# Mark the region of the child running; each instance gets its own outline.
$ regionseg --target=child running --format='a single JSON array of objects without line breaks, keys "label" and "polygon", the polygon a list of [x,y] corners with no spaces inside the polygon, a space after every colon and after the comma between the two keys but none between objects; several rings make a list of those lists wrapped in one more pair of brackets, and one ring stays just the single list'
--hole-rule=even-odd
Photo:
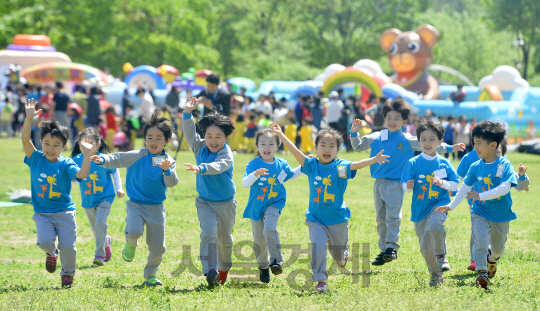
[{"label": "child running", "polygon": [[454,209],[464,198],[473,199],[471,212],[472,216],[474,243],[474,258],[476,262],[476,271],[478,275],[475,285],[489,291],[490,280],[495,276],[497,269],[497,263],[504,251],[505,245],[509,231],[509,222],[518,218],[512,209],[512,198],[510,192],[511,186],[518,186],[513,167],[506,157],[497,155],[497,149],[505,137],[506,133],[504,125],[487,120],[478,123],[473,130],[472,135],[474,142],[474,148],[480,159],[471,165],[466,175],[463,183],[455,197],[450,204],[439,207],[437,211],[445,213]]},{"label": "child running", "polygon": [[[301,166],[293,171],[287,161],[274,156],[281,143],[280,137],[268,128],[256,132],[255,140],[258,150],[256,158],[248,162],[242,183],[243,187],[250,188],[250,193],[247,205],[242,217],[251,219],[252,229],[254,240],[254,249],[259,267],[259,281],[266,283],[270,282],[270,269],[275,276],[282,273],[281,263],[283,259],[277,226],[278,221],[286,202],[286,190],[283,183],[289,180],[293,180],[301,175]],[[270,252],[270,262],[267,256]]]},{"label": "child running", "polygon": [[[56,120],[45,121],[40,124],[41,136],[41,141],[43,152],[36,150],[31,140],[32,119],[39,114],[42,110],[35,111],[35,103],[32,98],[25,105],[26,117],[23,126],[21,136],[26,157],[23,161],[30,167],[31,181],[32,203],[34,210],[33,220],[36,222],[37,244],[46,254],[46,270],[50,273],[55,273],[57,266],[57,259],[59,253],[62,266],[60,275],[62,287],[72,287],[76,268],[76,237],[77,233],[76,214],[76,207],[70,195],[71,191],[71,181],[75,180],[80,181],[88,176],[90,167],[90,155],[95,152],[95,147],[90,140],[86,139],[81,140],[80,145],[83,155],[83,159],[80,167],[71,159],[59,155],[66,148],[69,135],[69,129],[63,126]],[[54,242],[58,236],[58,245]]]},{"label": "child running", "polygon": [[231,120],[227,117],[213,111],[199,121],[198,125],[203,135],[203,140],[196,132],[196,128],[191,112],[198,107],[198,99],[192,98],[186,102],[182,125],[185,137],[195,155],[196,165],[186,163],[187,170],[196,174],[196,189],[199,195],[195,202],[201,230],[200,256],[204,274],[210,287],[225,283],[232,261],[233,239],[232,232],[235,221],[237,201],[234,197],[237,190],[232,179],[234,163],[232,149],[226,144],[229,137],[235,128]]},{"label": "child running", "polygon": [[[404,191],[400,182],[404,168],[408,160],[414,157],[414,151],[423,151],[416,137],[402,131],[402,129],[412,111],[411,106],[403,99],[392,100],[388,99],[384,104],[382,108],[386,129],[358,138],[358,131],[362,128],[360,119],[355,119],[351,127],[351,143],[354,150],[360,152],[371,148],[370,156],[374,156],[384,149],[392,159],[392,165],[385,166],[375,165],[370,167],[371,177],[376,179],[373,187],[376,212],[377,231],[379,238],[378,245],[381,251],[371,265],[380,266],[397,258],[399,236],[402,215],[401,211],[404,195]],[[438,153],[452,152],[465,149],[465,144],[451,146],[441,143],[437,148]]]},{"label": "child running", "polygon": [[322,293],[329,292],[326,255],[326,244],[329,243],[329,249],[333,258],[342,269],[346,266],[348,253],[348,223],[351,213],[344,201],[344,194],[348,184],[348,179],[354,178],[357,170],[376,163],[381,164],[388,162],[389,156],[383,154],[383,149],[374,157],[356,162],[347,161],[342,159],[336,159],[337,154],[343,144],[343,135],[332,128],[326,128],[319,131],[315,140],[315,148],[318,158],[307,158],[283,133],[279,125],[273,122],[271,129],[276,132],[285,145],[292,153],[302,167],[302,172],[308,176],[310,193],[309,198],[309,206],[306,212],[306,224],[309,228],[309,234],[310,240],[313,245],[311,266],[313,273],[313,281],[318,282],[315,289],[316,292]]},{"label": "child running", "polygon": [[156,111],[149,118],[145,118],[143,132],[146,148],[126,152],[114,153],[109,155],[103,154],[91,156],[93,162],[106,168],[127,168],[126,179],[126,188],[129,199],[126,203],[126,226],[125,230],[126,242],[122,254],[125,261],[129,262],[133,261],[138,243],[138,239],[143,235],[145,224],[147,229],[146,240],[149,250],[148,260],[144,270],[144,285],[149,286],[164,285],[157,277],[157,273],[166,249],[165,242],[165,232],[166,214],[163,202],[167,199],[166,188],[176,186],[178,182],[176,171],[176,162],[164,151],[172,136],[173,128],[170,120],[162,116],[160,111]]},{"label": "child running", "polygon": [[[93,264],[102,266],[111,259],[112,255],[111,248],[111,239],[107,234],[107,219],[110,213],[116,190],[116,195],[120,198],[124,197],[125,193],[122,189],[122,183],[118,169],[107,169],[92,162],[90,163],[90,175],[79,184],[82,201],[81,205],[84,209],[95,237],[96,243],[95,256]],[[95,128],[89,127],[84,130],[78,135],[79,139],[75,144],[71,154],[71,157],[76,164],[82,166],[83,157],[80,144],[83,139],[88,139],[95,145],[98,152],[92,155],[99,155],[109,152],[109,147],[100,136]],[[111,181],[111,176],[113,177],[114,187]]]},{"label": "child running", "polygon": [[446,254],[446,231],[443,225],[448,215],[435,211],[437,207],[450,203],[449,191],[457,190],[459,183],[458,175],[450,161],[436,153],[437,148],[443,140],[444,130],[442,126],[430,120],[420,122],[416,133],[422,149],[422,154],[407,161],[401,180],[404,192],[413,192],[411,211],[411,219],[414,223],[414,228],[420,244],[420,250],[431,274],[430,286],[436,286],[444,282],[443,272],[451,269]]}]

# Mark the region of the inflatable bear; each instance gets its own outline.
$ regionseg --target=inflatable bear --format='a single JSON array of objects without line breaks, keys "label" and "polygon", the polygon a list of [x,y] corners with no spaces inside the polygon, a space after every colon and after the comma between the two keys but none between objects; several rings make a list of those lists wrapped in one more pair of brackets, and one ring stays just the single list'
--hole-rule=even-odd
[{"label": "inflatable bear", "polygon": [[393,78],[394,82],[408,90],[424,96],[422,97],[426,99],[438,99],[440,96],[439,89],[439,85],[435,78],[428,73],[427,69],[432,62],[433,56],[432,48],[438,42],[439,36],[438,32],[432,25],[423,25],[415,31],[402,32],[396,28],[387,29],[382,35],[380,39],[380,45],[383,50],[388,53],[390,65],[397,74],[397,76]]}]

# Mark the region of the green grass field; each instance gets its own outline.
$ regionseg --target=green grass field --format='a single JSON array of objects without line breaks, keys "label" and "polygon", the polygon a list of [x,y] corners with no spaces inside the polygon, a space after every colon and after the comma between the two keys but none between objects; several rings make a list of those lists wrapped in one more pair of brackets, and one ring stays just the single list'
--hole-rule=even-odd
[{"label": "green grass field", "polygon": [[[91,310],[196,309],[206,310],[253,309],[263,310],[324,309],[482,309],[538,309],[540,305],[539,271],[540,245],[539,195],[540,185],[535,178],[540,170],[540,156],[514,153],[507,155],[516,168],[521,162],[527,165],[531,183],[530,191],[519,193],[512,190],[514,209],[519,218],[511,223],[509,238],[495,278],[488,293],[474,287],[475,274],[466,270],[469,260],[468,247],[470,231],[469,209],[465,202],[451,213],[446,223],[449,258],[452,270],[446,273],[444,286],[430,289],[427,268],[421,255],[410,217],[411,194],[405,194],[399,256],[398,260],[380,267],[370,267],[362,272],[364,264],[371,261],[378,252],[372,187],[373,182],[366,167],[349,184],[344,200],[352,211],[349,232],[349,247],[358,242],[361,256],[363,243],[369,245],[371,253],[367,259],[358,258],[353,274],[334,273],[329,277],[330,293],[321,295],[313,292],[314,285],[309,284],[309,290],[299,290],[288,285],[288,279],[299,273],[296,288],[306,283],[302,271],[311,271],[306,255],[299,256],[297,261],[284,268],[284,274],[273,278],[269,285],[261,285],[256,274],[256,264],[250,248],[252,237],[250,221],[242,218],[249,190],[240,186],[245,167],[253,156],[244,154],[235,156],[234,180],[237,186],[238,211],[234,232],[237,256],[233,257],[233,267],[226,285],[212,290],[207,288],[205,279],[200,274],[198,255],[200,231],[194,203],[196,197],[195,176],[183,170],[183,163],[195,161],[192,153],[183,152],[177,157],[179,184],[168,190],[166,236],[167,249],[159,275],[165,286],[157,288],[141,288],[147,253],[145,240],[141,239],[135,260],[129,264],[120,257],[124,241],[125,198],[115,200],[108,222],[112,239],[113,259],[103,267],[92,267],[95,243],[85,213],[78,207],[77,270],[73,289],[60,290],[59,268],[55,274],[47,273],[44,266],[45,255],[36,245],[36,233],[31,205],[0,208],[0,309],[28,310],[33,309]],[[308,230],[304,222],[308,194],[306,175],[286,184],[288,196],[278,227],[282,244],[295,244],[305,250],[309,244]],[[30,171],[23,161],[24,155],[20,139],[1,139],[2,151],[0,166],[0,201],[8,201],[9,186],[29,189]],[[190,245],[195,272],[174,273],[183,264],[183,249]],[[341,153],[340,156],[351,161],[368,157],[367,153]],[[80,193],[77,185],[72,192],[75,203],[80,205]],[[291,259],[291,249],[284,250],[285,260]],[[284,157],[296,168],[296,161],[291,157]]]}]

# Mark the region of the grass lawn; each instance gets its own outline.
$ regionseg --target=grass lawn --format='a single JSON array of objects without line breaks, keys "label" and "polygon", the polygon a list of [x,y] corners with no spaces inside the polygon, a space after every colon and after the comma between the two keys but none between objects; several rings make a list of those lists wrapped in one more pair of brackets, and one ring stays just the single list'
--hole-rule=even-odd
[{"label": "grass lawn", "polygon": [[[121,252],[124,242],[125,198],[115,200],[108,220],[109,234],[112,238],[113,259],[103,267],[94,267],[92,263],[95,245],[92,233],[84,211],[78,207],[77,270],[73,289],[60,290],[59,268],[55,274],[47,273],[44,266],[45,255],[36,245],[36,232],[31,205],[0,208],[0,309],[26,310],[30,309],[103,310],[191,309],[212,310],[246,309],[271,310],[316,309],[482,309],[538,309],[540,305],[540,250],[540,222],[539,217],[540,185],[535,178],[540,171],[540,156],[512,153],[507,155],[516,168],[521,162],[527,165],[531,182],[530,191],[518,193],[513,189],[514,210],[519,218],[511,223],[508,242],[489,294],[473,286],[476,275],[466,270],[469,260],[470,213],[465,201],[446,220],[448,257],[453,270],[445,273],[445,284],[438,288],[429,288],[429,276],[410,218],[411,193],[405,196],[398,260],[380,267],[366,266],[378,253],[372,185],[374,181],[369,176],[369,169],[362,169],[350,183],[344,200],[352,211],[349,232],[349,247],[354,250],[353,243],[358,243],[358,256],[347,267],[353,274],[334,273],[329,277],[330,294],[313,293],[314,284],[308,284],[308,290],[298,290],[305,282],[304,271],[311,272],[308,256],[301,254],[297,260],[291,259],[292,249],[284,249],[284,259],[289,261],[282,275],[274,277],[269,285],[262,285],[257,278],[257,266],[251,249],[252,237],[250,221],[242,218],[249,191],[241,186],[241,179],[251,155],[239,155],[235,157],[234,178],[237,188],[238,211],[234,230],[235,254],[229,279],[224,286],[212,290],[207,288],[205,279],[200,274],[201,265],[198,259],[200,230],[194,203],[196,198],[195,175],[184,171],[183,162],[194,162],[193,153],[183,152],[178,157],[179,185],[168,190],[166,236],[167,250],[158,276],[165,286],[157,288],[141,288],[147,253],[146,241],[141,238],[135,260],[129,264],[121,259]],[[278,225],[282,244],[297,245],[291,248],[307,250],[309,246],[308,230],[304,223],[308,192],[306,175],[286,184],[288,199]],[[20,139],[2,139],[2,152],[0,164],[0,201],[8,201],[9,186],[29,189],[30,171],[23,161],[24,155]],[[367,153],[341,153],[340,156],[351,161],[368,157]],[[73,199],[79,207],[81,200],[77,185],[72,192]],[[190,248],[193,268],[181,264],[189,262],[183,250]],[[298,166],[293,157],[285,157],[293,167]],[[367,246],[372,250],[369,256],[364,258]],[[290,285],[296,275],[296,287]],[[120,173],[125,177],[125,168]],[[329,255],[329,266],[333,261]]]}]

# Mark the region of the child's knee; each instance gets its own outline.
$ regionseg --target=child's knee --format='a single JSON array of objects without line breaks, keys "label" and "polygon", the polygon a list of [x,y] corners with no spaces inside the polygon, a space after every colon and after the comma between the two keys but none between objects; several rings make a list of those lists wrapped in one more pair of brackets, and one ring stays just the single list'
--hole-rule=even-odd
[{"label": "child's knee", "polygon": [[141,229],[131,229],[131,227],[128,231],[127,227],[125,231],[125,236],[126,236],[128,240],[136,240],[140,238],[143,234],[143,230]]}]

